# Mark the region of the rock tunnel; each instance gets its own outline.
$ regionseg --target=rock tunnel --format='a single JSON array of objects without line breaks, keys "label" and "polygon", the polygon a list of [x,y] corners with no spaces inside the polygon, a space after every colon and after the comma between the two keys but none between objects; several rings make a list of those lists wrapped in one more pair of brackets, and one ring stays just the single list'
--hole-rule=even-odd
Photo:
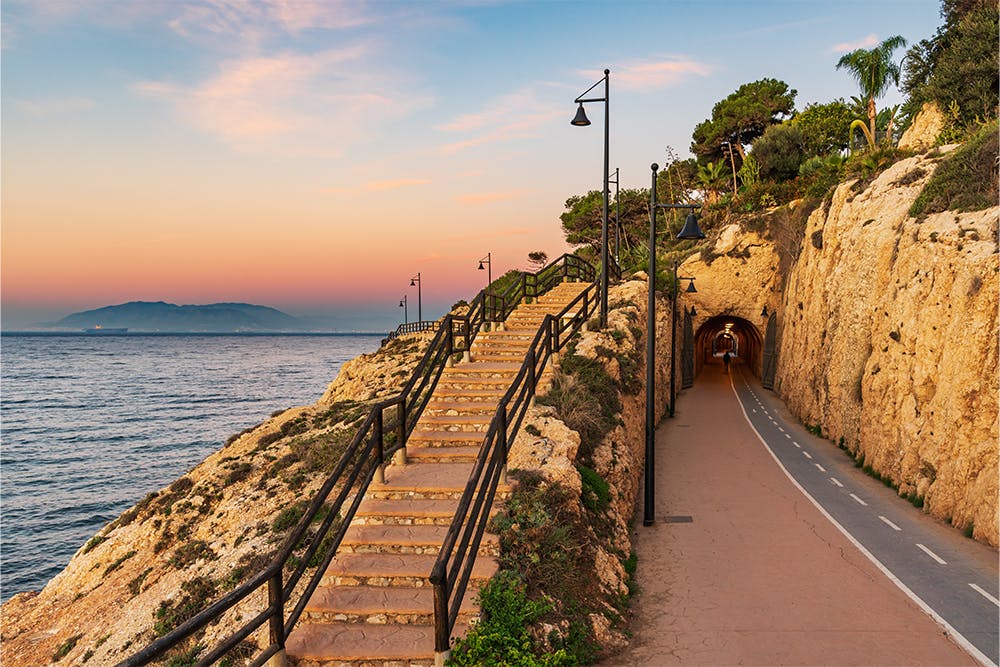
[{"label": "rock tunnel", "polygon": [[734,361],[743,365],[757,377],[761,376],[763,344],[763,336],[757,327],[746,319],[731,315],[719,315],[710,317],[698,326],[694,334],[694,352],[695,376],[699,373],[705,364],[720,363],[722,355],[727,351],[735,357]]}]

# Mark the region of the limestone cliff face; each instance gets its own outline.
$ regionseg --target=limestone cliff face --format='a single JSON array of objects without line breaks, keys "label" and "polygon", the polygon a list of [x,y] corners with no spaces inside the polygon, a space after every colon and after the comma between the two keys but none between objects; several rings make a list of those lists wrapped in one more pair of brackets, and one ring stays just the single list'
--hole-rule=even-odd
[{"label": "limestone cliff face", "polygon": [[[152,494],[102,529],[76,553],[64,571],[51,580],[41,592],[17,594],[0,609],[0,661],[4,666],[71,665],[110,665],[118,663],[263,568],[268,563],[339,456],[340,448],[354,433],[360,417],[367,415],[369,399],[396,394],[425,349],[427,336],[405,336],[346,365],[321,400],[311,406],[288,409],[243,432],[168,487]],[[208,644],[233,632],[240,614],[244,620],[267,606],[263,596],[236,608],[219,624],[210,627],[200,640]]]},{"label": "limestone cliff face", "polygon": [[919,220],[908,217],[908,209],[934,171],[939,158],[927,155],[901,160],[863,189],[855,181],[839,185],[828,208],[819,208],[809,217],[802,253],[788,277],[779,319],[781,326],[776,389],[793,412],[806,424],[819,425],[828,437],[864,454],[866,463],[899,485],[901,494],[922,496],[925,510],[966,530],[971,524],[975,538],[998,545],[997,483],[998,457],[998,299],[997,208],[970,213],[944,212]]}]

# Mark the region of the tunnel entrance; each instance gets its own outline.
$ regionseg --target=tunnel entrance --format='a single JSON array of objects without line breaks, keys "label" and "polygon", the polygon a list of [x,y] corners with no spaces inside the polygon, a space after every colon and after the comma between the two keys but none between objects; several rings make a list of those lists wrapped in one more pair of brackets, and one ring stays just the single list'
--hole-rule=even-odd
[{"label": "tunnel entrance", "polygon": [[699,373],[704,365],[716,363],[721,365],[723,356],[727,351],[733,358],[734,362],[744,364],[758,378],[761,374],[763,349],[763,336],[754,324],[745,319],[730,315],[717,315],[709,318],[699,326],[694,335],[694,351],[695,374]]}]

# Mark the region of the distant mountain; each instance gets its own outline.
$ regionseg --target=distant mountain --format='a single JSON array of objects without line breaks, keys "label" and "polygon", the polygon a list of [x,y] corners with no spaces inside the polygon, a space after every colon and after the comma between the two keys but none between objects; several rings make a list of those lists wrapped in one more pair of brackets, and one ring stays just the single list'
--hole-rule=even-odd
[{"label": "distant mountain", "polygon": [[73,328],[90,328],[99,326],[105,328],[126,328],[135,331],[201,332],[297,331],[304,330],[308,325],[297,318],[270,307],[241,303],[222,303],[203,305],[177,305],[164,302],[149,302],[137,301],[70,314],[57,322],[55,326]]}]

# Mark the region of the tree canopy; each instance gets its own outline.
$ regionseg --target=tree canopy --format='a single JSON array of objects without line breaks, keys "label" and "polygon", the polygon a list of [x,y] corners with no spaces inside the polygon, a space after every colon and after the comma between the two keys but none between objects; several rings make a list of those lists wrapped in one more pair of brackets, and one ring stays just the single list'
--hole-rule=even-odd
[{"label": "tree canopy", "polygon": [[877,113],[875,100],[881,97],[888,89],[891,84],[898,84],[901,71],[899,65],[892,61],[892,55],[895,50],[906,45],[906,41],[902,36],[896,35],[885,40],[871,49],[860,48],[843,55],[836,65],[837,69],[846,69],[858,83],[863,98],[867,99],[867,116],[869,120],[871,136],[875,138]]},{"label": "tree canopy", "polygon": [[842,100],[835,100],[825,104],[810,104],[792,118],[791,124],[801,130],[804,150],[808,156],[825,155],[846,148],[849,143],[850,125],[855,116],[851,108]]},{"label": "tree canopy", "polygon": [[745,84],[713,107],[712,116],[695,127],[692,137],[691,151],[698,156],[701,163],[724,158],[723,144],[728,141],[742,157],[745,144],[749,144],[762,135],[767,127],[780,121],[792,112],[797,91],[789,88],[788,84],[776,79],[767,78]]}]

